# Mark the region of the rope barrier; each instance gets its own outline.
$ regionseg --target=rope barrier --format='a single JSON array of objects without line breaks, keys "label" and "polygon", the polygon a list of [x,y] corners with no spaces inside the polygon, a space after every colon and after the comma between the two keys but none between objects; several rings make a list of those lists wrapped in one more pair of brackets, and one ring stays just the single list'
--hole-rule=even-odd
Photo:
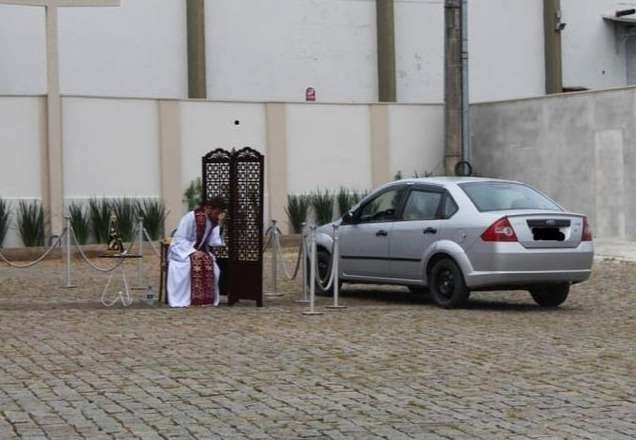
[{"label": "rope barrier", "polygon": [[0,252],[0,259],[5,263],[11,267],[17,269],[27,269],[33,267],[41,262],[56,248],[61,245],[62,238],[69,232],[66,227],[60,236],[58,236],[54,244],[49,247],[39,258],[29,263],[23,264],[18,264],[14,263],[9,260]]},{"label": "rope barrier", "polygon": [[146,228],[143,228],[144,235],[146,238],[146,239],[150,244],[153,251],[157,257],[161,257],[160,251],[156,248]]}]

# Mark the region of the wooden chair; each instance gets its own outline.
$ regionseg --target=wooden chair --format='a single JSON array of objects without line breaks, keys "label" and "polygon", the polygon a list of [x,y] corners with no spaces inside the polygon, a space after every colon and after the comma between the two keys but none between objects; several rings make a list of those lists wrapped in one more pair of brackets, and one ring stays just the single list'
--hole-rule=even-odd
[{"label": "wooden chair", "polygon": [[171,240],[168,238],[161,241],[160,275],[159,292],[159,302],[163,302],[168,305],[167,289],[168,267],[169,262],[168,257],[168,252]]}]

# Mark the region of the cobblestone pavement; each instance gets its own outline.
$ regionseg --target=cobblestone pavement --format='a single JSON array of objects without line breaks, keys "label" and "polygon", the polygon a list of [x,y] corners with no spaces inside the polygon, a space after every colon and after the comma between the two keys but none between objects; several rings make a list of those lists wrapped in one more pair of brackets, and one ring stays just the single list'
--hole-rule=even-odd
[{"label": "cobblestone pavement", "polygon": [[[98,298],[107,279],[75,261],[73,273],[78,289],[62,290],[61,261],[52,261],[26,272],[0,267],[0,438],[95,439],[340,438],[499,439],[636,439],[636,266],[612,262],[598,263],[592,281],[576,288],[562,309],[549,311],[536,307],[527,293],[476,294],[467,309],[447,311],[434,307],[426,297],[410,294],[403,288],[346,287],[342,299],[350,308],[313,317],[302,316],[303,306],[294,302],[298,286],[284,283],[285,297],[268,298],[262,310],[249,303],[228,307],[173,310],[136,303],[130,308],[101,306]],[[156,260],[147,261],[147,274],[156,280]],[[129,274],[134,280],[135,266],[129,262]],[[330,300],[320,298],[320,309]]]}]

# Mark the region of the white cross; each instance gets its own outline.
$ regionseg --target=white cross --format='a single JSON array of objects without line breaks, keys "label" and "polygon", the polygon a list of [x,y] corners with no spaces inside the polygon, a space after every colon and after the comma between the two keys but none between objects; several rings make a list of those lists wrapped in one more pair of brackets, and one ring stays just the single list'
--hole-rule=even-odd
[{"label": "white cross", "polygon": [[42,169],[42,178],[46,183],[42,186],[47,189],[42,195],[43,203],[50,213],[51,234],[60,234],[63,228],[64,206],[63,181],[63,161],[62,128],[58,57],[58,7],[120,6],[120,0],[0,0],[0,4],[26,6],[34,6],[45,7],[46,13],[47,63],[47,78],[48,84],[47,105],[48,139],[46,149],[43,155],[44,161]]}]

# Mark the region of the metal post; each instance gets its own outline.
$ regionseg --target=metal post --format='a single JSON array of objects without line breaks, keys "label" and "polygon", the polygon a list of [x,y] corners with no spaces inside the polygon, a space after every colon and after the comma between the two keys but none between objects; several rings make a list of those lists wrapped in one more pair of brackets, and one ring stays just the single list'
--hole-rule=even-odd
[{"label": "metal post", "polygon": [[138,260],[138,285],[131,290],[146,290],[148,286],[144,286],[143,273],[143,260],[144,252],[143,248],[144,232],[143,217],[139,217],[138,220],[138,253],[140,257]]},{"label": "metal post", "polygon": [[335,224],[331,226],[333,226],[333,231],[334,249],[332,259],[333,287],[333,305],[327,306],[327,308],[332,309],[344,309],[347,307],[343,305],[339,305],[339,261],[340,257],[339,244],[339,235],[338,233],[339,225]]},{"label": "metal post", "polygon": [[461,32],[461,52],[462,74],[462,153],[461,157],[462,161],[471,162],[471,134],[469,92],[469,64],[468,41],[468,7],[467,0],[462,0],[461,19],[462,19]]},{"label": "metal post", "polygon": [[312,225],[311,227],[310,240],[310,302],[310,306],[309,310],[303,312],[303,315],[320,315],[324,313],[315,311],[315,298],[316,276],[317,255],[316,236],[316,226]]},{"label": "metal post", "polygon": [[303,222],[301,231],[302,231],[301,238],[302,242],[301,247],[302,250],[301,255],[302,260],[301,265],[302,270],[301,274],[302,276],[303,290],[303,298],[295,302],[302,303],[309,303],[308,293],[307,288],[307,259],[308,255],[306,243],[307,236],[306,231],[306,223]]},{"label": "metal post", "polygon": [[278,256],[280,247],[279,230],[277,226],[277,220],[272,220],[272,284],[272,291],[266,294],[266,296],[271,297],[279,297],[284,295],[278,291],[278,264],[279,266]]},{"label": "metal post", "polygon": [[65,245],[65,250],[66,258],[65,264],[66,268],[65,277],[65,283],[64,288],[75,288],[76,286],[71,284],[71,236],[72,232],[71,217],[69,216],[65,216],[66,224],[65,232],[66,236]]}]

